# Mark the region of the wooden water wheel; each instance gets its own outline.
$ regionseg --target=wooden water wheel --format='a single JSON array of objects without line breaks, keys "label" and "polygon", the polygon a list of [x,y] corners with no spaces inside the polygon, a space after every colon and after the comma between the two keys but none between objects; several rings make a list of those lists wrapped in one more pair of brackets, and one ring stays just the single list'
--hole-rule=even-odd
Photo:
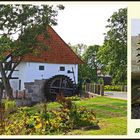
[{"label": "wooden water wheel", "polygon": [[65,96],[73,96],[75,94],[76,88],[76,84],[74,83],[73,82],[68,76],[62,75],[57,75],[55,76],[54,76],[46,81],[45,85],[44,86],[44,93],[47,100],[55,101],[53,100],[55,100],[57,95],[63,94]]}]

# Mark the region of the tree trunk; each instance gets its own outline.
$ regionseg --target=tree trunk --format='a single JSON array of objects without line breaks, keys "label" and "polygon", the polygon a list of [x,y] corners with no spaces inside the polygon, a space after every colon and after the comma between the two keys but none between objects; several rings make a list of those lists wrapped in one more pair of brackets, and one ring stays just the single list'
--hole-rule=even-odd
[{"label": "tree trunk", "polygon": [[0,71],[2,79],[2,83],[6,92],[7,96],[11,99],[13,99],[13,94],[12,89],[10,83],[10,78],[7,77],[3,67],[3,65],[4,64],[0,63]]},{"label": "tree trunk", "polygon": [[2,100],[3,90],[3,86],[1,82],[0,83],[0,108],[1,106]]},{"label": "tree trunk", "polygon": [[10,82],[8,78],[6,78],[3,82],[5,89],[5,91],[7,95],[10,99],[13,99],[13,91],[11,87]]}]

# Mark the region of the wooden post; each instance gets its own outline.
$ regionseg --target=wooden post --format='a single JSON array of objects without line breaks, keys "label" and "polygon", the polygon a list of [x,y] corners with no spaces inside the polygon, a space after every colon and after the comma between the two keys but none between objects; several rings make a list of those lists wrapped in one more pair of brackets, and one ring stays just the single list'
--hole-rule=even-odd
[{"label": "wooden post", "polygon": [[98,94],[98,84],[96,84],[96,94]]},{"label": "wooden post", "polygon": [[90,86],[88,82],[87,84],[87,90],[89,93],[89,87],[90,89],[89,85]]},{"label": "wooden post", "polygon": [[86,94],[86,84],[84,84],[84,89]]},{"label": "wooden post", "polygon": [[96,91],[96,86],[94,82],[94,94]]},{"label": "wooden post", "polygon": [[96,84],[96,92],[94,93],[98,94],[99,88],[98,89],[98,84]]},{"label": "wooden post", "polygon": [[89,88],[89,92],[92,92],[92,84],[89,84],[90,90]]},{"label": "wooden post", "polygon": [[23,93],[23,97],[25,100],[26,96],[26,93],[24,89]]},{"label": "wooden post", "polygon": [[91,87],[92,85],[92,89],[91,90],[93,94],[94,92],[94,85],[92,83]]},{"label": "wooden post", "polygon": [[90,92],[92,92],[92,84],[90,84]]},{"label": "wooden post", "polygon": [[104,94],[104,85],[101,85],[101,96],[105,95]]},{"label": "wooden post", "polygon": [[88,82],[88,92],[90,92],[90,84]]},{"label": "wooden post", "polygon": [[95,84],[95,94],[97,94],[97,84]]},{"label": "wooden post", "polygon": [[18,97],[18,90],[16,90],[16,100]]},{"label": "wooden post", "polygon": [[87,84],[85,84],[85,92],[87,92]]},{"label": "wooden post", "polygon": [[98,93],[100,96],[100,84],[98,84]]}]

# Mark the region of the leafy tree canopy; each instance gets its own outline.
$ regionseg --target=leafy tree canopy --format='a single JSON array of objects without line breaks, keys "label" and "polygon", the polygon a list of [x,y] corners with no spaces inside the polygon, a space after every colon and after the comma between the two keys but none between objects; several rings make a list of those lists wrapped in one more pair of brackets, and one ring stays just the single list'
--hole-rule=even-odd
[{"label": "leafy tree canopy", "polygon": [[102,64],[104,64],[106,68],[106,71],[112,76],[113,80],[113,82],[118,84],[125,83],[126,85],[127,75],[127,9],[125,8],[123,9],[119,9],[118,12],[114,12],[112,16],[108,19],[108,25],[105,27],[108,28],[108,32],[105,35],[104,45],[99,49],[98,55],[97,55]]},{"label": "leafy tree canopy", "polygon": [[[5,55],[3,56],[4,52],[7,51],[11,53],[11,55],[16,56],[22,56],[28,53],[31,53],[34,49],[33,47],[39,43],[42,43],[37,40],[37,36],[42,33],[44,33],[46,38],[47,36],[47,32],[45,32],[47,27],[47,25],[56,25],[57,23],[56,17],[58,13],[57,9],[64,9],[63,5],[58,5],[56,10],[52,7],[54,6],[44,5],[37,6],[35,5],[0,5],[0,34],[1,32],[0,41],[1,39],[0,50],[1,55],[5,58]],[[14,39],[15,34],[17,36],[17,40]],[[1,58],[2,61],[2,57]]]},{"label": "leafy tree canopy", "polygon": [[81,77],[83,79],[89,79],[94,82],[95,82],[99,81],[97,79],[97,70],[101,68],[102,65],[100,63],[97,59],[97,53],[99,49],[100,46],[98,45],[87,46],[83,44],[78,44],[74,46],[72,46],[72,48],[76,54],[78,54],[85,63],[81,65],[79,65],[78,70],[78,75],[79,73],[78,77],[80,81]]},{"label": "leafy tree canopy", "polygon": [[[56,17],[58,14],[58,10],[60,10],[64,9],[64,5],[59,5],[55,7],[48,5],[38,5],[40,6],[34,5],[25,5],[14,4],[10,5],[0,5],[0,73],[2,77],[2,82],[4,86],[6,91],[10,98],[12,97],[12,91],[10,85],[9,80],[11,77],[13,72],[18,65],[21,61],[24,55],[32,53],[33,54],[37,53],[36,52],[35,46],[42,46],[38,49],[44,49],[42,41],[41,41],[37,38],[42,32],[44,35],[44,39],[48,37],[47,31],[46,29],[48,25],[56,25],[57,23]],[[9,69],[5,69],[7,68],[7,61],[11,68],[9,73]]]}]

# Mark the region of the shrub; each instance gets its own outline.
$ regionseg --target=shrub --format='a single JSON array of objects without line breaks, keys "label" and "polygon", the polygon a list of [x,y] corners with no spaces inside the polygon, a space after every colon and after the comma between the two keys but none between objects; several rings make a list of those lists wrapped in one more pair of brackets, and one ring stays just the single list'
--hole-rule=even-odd
[{"label": "shrub", "polygon": [[6,112],[10,113],[16,110],[16,101],[14,100],[4,99],[6,100],[2,100],[2,105]]},{"label": "shrub", "polygon": [[121,85],[105,85],[104,88],[104,90],[109,91],[122,91],[123,86]]},{"label": "shrub", "polygon": [[70,97],[66,97],[66,99],[70,99],[72,101],[80,101],[82,99],[78,96],[72,96]]},{"label": "shrub", "polygon": [[70,119],[72,129],[73,128],[78,128],[82,126],[92,125],[93,126],[97,126],[98,124],[98,120],[96,118],[95,112],[92,110],[87,110],[85,107],[81,108],[77,108],[74,102],[73,102],[69,99],[67,99],[63,97],[59,100],[60,105],[61,103],[62,105],[62,109],[66,109],[70,111],[67,111],[70,113],[68,114]]},{"label": "shrub", "polygon": [[90,126],[88,125],[97,126],[98,122],[96,118],[95,114],[92,110],[88,110],[85,108],[77,108],[75,104],[71,99],[60,96],[57,100],[57,101],[60,105],[60,107],[56,109],[50,110],[47,109],[48,104],[46,103],[43,104],[41,111],[33,111],[28,107],[24,107],[18,108],[17,112],[13,114],[11,114],[4,120],[5,124],[4,131],[1,131],[0,133],[6,135],[32,135],[48,135],[65,134],[69,131],[73,129],[78,128],[82,126]]}]

